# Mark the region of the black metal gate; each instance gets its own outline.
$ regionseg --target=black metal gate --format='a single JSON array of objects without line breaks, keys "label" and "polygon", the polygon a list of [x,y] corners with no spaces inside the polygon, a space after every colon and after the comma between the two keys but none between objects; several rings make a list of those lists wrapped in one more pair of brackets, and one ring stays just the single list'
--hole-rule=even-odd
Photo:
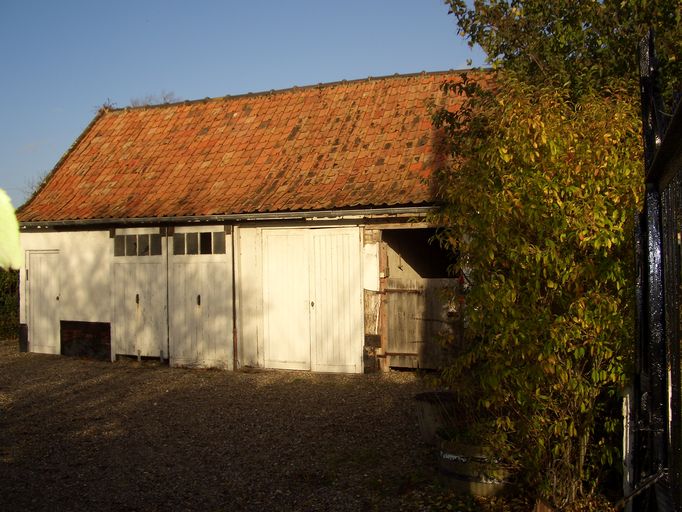
[{"label": "black metal gate", "polygon": [[652,34],[648,34],[640,48],[640,67],[646,177],[645,205],[638,218],[636,250],[637,258],[637,328],[636,365],[631,421],[632,486],[634,490],[633,511],[682,512],[682,436],[680,402],[680,343],[682,292],[682,115],[678,104],[673,114],[665,115],[657,88],[656,67]]}]

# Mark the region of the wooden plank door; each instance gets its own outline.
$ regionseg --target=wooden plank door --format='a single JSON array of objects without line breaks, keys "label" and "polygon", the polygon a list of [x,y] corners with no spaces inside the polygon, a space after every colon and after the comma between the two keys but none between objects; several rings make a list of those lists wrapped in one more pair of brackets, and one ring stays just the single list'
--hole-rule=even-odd
[{"label": "wooden plank door", "polygon": [[59,252],[55,251],[48,252],[29,252],[28,264],[29,316],[29,342],[31,351],[41,353],[60,354],[59,297],[60,292],[59,279]]},{"label": "wooden plank door", "polygon": [[453,328],[456,320],[454,306],[448,302],[457,284],[457,280],[449,278],[440,279],[436,278],[388,278],[384,302],[386,309],[387,332],[386,351],[389,356],[388,364],[393,367],[440,369],[447,361],[443,343],[447,340],[451,341],[456,334]]},{"label": "wooden plank door", "polygon": [[360,252],[360,234],[357,228],[345,229],[315,229],[310,231],[311,268],[310,269],[312,371],[353,373],[362,372],[362,353],[364,328],[363,299]]},{"label": "wooden plank door", "polygon": [[362,372],[363,315],[360,246],[360,231],[356,228],[334,228],[330,229],[278,229],[263,230],[263,303],[265,366],[272,368],[302,369],[325,372]]},{"label": "wooden plank door", "polygon": [[262,241],[263,247],[263,304],[264,326],[264,365],[269,368],[310,370],[310,330],[309,319],[310,315],[309,278],[306,244],[306,230],[271,229],[263,231]]},{"label": "wooden plank door", "polygon": [[232,368],[232,292],[231,255],[191,255],[173,256],[170,272],[170,329],[171,365],[227,368]]},{"label": "wooden plank door", "polygon": [[150,257],[115,262],[113,266],[114,316],[112,323],[112,341],[114,354],[160,357],[162,351],[166,357],[167,324],[165,268],[161,258]]}]

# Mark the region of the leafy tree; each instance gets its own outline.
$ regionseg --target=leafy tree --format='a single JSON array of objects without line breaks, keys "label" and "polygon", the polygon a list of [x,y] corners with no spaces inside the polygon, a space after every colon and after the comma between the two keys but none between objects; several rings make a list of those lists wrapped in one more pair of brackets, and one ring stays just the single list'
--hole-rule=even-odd
[{"label": "leafy tree", "polygon": [[18,225],[10,197],[0,188],[0,339],[15,336],[18,328],[18,273],[10,269],[17,269],[21,266],[23,259],[20,245]]},{"label": "leafy tree", "polygon": [[518,72],[530,81],[547,82],[562,86],[568,83],[574,94],[593,87],[608,86],[614,78],[627,80],[636,89],[639,69],[636,54],[637,43],[651,27],[656,31],[657,51],[661,61],[663,77],[669,92],[678,88],[682,75],[682,39],[680,35],[682,20],[682,3],[677,0],[551,0],[475,0],[471,8],[465,0],[445,0],[457,20],[459,33],[468,39],[471,45],[479,44],[489,57],[490,62]]},{"label": "leafy tree", "polygon": [[475,0],[471,7],[463,0],[447,0],[462,35],[485,50],[494,69],[443,86],[446,92],[467,97],[459,111],[436,110],[433,121],[443,130],[453,164],[438,172],[437,181],[444,204],[437,220],[444,227],[440,238],[459,255],[461,270],[472,283],[467,298],[467,339],[451,366],[443,370],[443,378],[454,389],[477,399],[481,412],[477,428],[496,452],[519,468],[522,481],[563,509],[577,509],[591,501],[603,469],[616,464],[620,410],[611,408],[626,380],[634,329],[632,325],[632,228],[629,224],[640,196],[643,169],[640,130],[637,43],[651,26],[657,31],[657,49],[670,96],[682,74],[682,4],[676,0],[555,0]]},{"label": "leafy tree", "polygon": [[17,270],[10,270],[0,269],[0,340],[16,338],[19,327],[19,293],[18,291],[19,279]]},{"label": "leafy tree", "polygon": [[608,439],[618,427],[604,400],[616,396],[626,379],[627,348],[632,339],[630,271],[631,261],[631,220],[641,179],[639,114],[623,86],[584,95],[574,103],[568,90],[526,84],[510,73],[498,74],[493,92],[478,91],[456,115],[441,111],[435,121],[448,129],[454,157],[461,156],[454,171],[445,168],[438,177],[444,204],[439,221],[448,227],[440,234],[460,256],[460,264],[472,284],[467,297],[468,341],[452,365],[443,371],[444,379],[458,389],[463,375],[469,376],[485,413],[488,441],[513,464],[522,468],[526,483],[563,506],[593,491],[583,484],[596,481],[595,467],[613,462],[617,452]]},{"label": "leafy tree", "polygon": [[23,258],[19,241],[19,234],[18,223],[15,214],[14,208],[9,197],[4,190],[0,189],[0,269],[6,268],[7,269],[13,268],[18,269],[21,265]]}]

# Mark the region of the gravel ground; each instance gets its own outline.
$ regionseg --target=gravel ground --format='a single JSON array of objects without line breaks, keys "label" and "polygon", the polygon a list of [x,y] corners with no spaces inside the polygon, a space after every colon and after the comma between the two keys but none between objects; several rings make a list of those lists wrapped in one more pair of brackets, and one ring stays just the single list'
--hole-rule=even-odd
[{"label": "gravel ground", "polygon": [[0,510],[111,510],[122,511],[183,510],[291,510],[423,510],[424,490],[438,478],[434,465],[434,452],[420,440],[413,396],[425,387],[415,374],[401,371],[378,375],[335,375],[280,371],[242,372],[172,369],[154,362],[122,361],[111,363],[58,356],[18,353],[16,340],[0,342]]}]

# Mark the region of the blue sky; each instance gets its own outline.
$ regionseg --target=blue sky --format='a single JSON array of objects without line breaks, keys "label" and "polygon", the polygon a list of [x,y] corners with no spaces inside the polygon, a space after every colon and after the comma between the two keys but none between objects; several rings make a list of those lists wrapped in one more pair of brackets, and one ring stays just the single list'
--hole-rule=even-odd
[{"label": "blue sky", "polygon": [[484,65],[483,52],[469,49],[456,32],[455,20],[441,0],[289,0],[285,1],[189,0],[0,0],[0,64],[3,70],[0,85],[0,187],[7,191],[16,207],[25,201],[33,183],[52,169],[106,101],[122,108],[134,99],[169,92],[179,99],[196,99],[384,75],[466,68],[468,58],[476,65]]}]

